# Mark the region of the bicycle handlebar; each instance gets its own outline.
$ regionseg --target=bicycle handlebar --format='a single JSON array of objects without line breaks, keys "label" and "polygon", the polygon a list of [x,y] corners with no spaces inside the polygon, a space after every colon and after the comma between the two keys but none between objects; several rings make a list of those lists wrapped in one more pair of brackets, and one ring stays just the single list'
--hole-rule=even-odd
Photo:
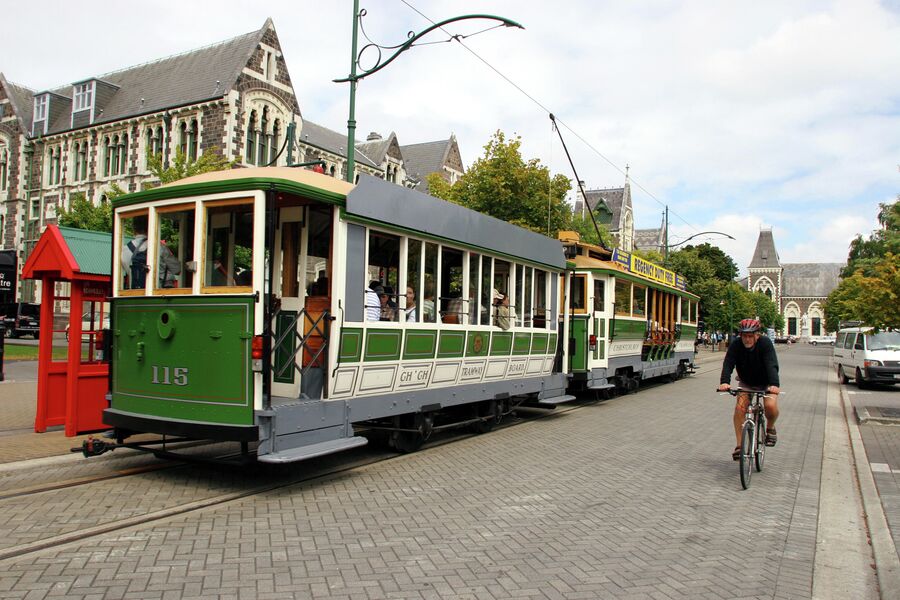
[{"label": "bicycle handlebar", "polygon": [[[722,393],[727,393],[733,396],[737,396],[738,393],[746,393],[763,395],[764,396],[770,393],[768,389],[764,390],[755,389],[739,388],[731,388],[727,390],[720,390],[716,388],[715,392]],[[784,390],[780,390],[778,395],[782,395],[785,393]]]}]

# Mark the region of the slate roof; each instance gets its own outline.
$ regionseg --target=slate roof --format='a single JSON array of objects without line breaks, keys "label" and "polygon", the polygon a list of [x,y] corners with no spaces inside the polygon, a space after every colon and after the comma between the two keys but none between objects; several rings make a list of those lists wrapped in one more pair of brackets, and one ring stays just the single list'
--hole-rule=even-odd
[{"label": "slate roof", "polygon": [[643,250],[650,250],[661,251],[664,244],[663,233],[663,228],[657,228],[653,229],[636,229],[634,232],[634,247]]},{"label": "slate roof", "polygon": [[748,268],[777,268],[781,266],[779,257],[775,247],[774,240],[771,229],[762,229],[760,233],[752,259]]},{"label": "slate roof", "polygon": [[[95,115],[94,124],[115,121],[168,108],[196,103],[225,96],[235,83],[271,23],[269,19],[261,29],[205,47],[96,77],[119,88],[103,107],[103,113]],[[48,132],[52,134],[71,129],[71,110],[65,110],[51,123]],[[48,91],[72,99],[72,85]]]},{"label": "slate roof", "polygon": [[[304,118],[299,136],[299,141],[327,151],[342,157],[346,157],[347,136]],[[364,164],[371,167],[378,168],[379,164],[374,162],[366,153],[360,151],[360,144],[356,145],[355,159],[356,163]]]},{"label": "slate roof", "polygon": [[34,91],[26,87],[6,80],[2,73],[0,73],[0,79],[5,86],[9,95],[10,102],[23,130],[30,131],[34,104],[33,99]]},{"label": "slate roof", "polygon": [[375,163],[379,165],[383,163],[385,156],[391,145],[392,140],[395,136],[394,131],[386,138],[382,138],[371,141],[368,141],[356,144],[357,151],[363,153]]},{"label": "slate roof", "polygon": [[443,173],[443,167],[452,139],[399,146],[404,160],[404,166],[408,177],[419,180],[419,184],[414,189],[424,191],[428,188],[425,179],[430,173]]},{"label": "slate roof", "polygon": [[838,285],[840,281],[840,272],[845,265],[841,263],[784,263],[782,297],[827,297]]}]

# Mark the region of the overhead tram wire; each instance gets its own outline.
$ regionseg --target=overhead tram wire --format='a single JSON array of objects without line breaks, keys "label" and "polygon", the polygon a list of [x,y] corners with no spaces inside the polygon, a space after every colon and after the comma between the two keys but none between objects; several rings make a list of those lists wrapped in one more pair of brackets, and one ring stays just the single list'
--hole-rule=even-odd
[{"label": "overhead tram wire", "polygon": [[[450,41],[455,41],[490,69],[530,100],[537,106],[552,116],[552,111],[520,86],[465,44],[462,39],[469,36],[452,34],[445,29],[440,29],[450,37]],[[555,122],[564,127],[586,146],[622,175],[626,175],[625,171],[607,157],[559,118],[554,118]],[[661,206],[666,207],[667,205],[648,190],[632,177],[631,182]],[[407,0],[399,0],[432,24],[437,23],[414,6]],[[700,231],[695,225],[689,222],[676,212],[670,209],[670,213],[679,219],[686,225],[697,231]]]}]

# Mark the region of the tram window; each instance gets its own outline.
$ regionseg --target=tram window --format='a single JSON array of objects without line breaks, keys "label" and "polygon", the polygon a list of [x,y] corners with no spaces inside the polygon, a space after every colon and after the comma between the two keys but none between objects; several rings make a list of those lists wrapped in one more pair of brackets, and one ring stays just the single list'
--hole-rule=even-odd
[{"label": "tram window", "polygon": [[252,286],[253,240],[253,203],[241,201],[237,203],[228,201],[207,206],[207,222],[205,246],[204,284],[207,288],[246,287]]},{"label": "tram window", "polygon": [[195,210],[193,205],[188,207],[158,209],[158,223],[159,255],[157,259],[158,269],[158,277],[157,288],[192,288],[194,272],[184,267],[189,263],[193,263]]},{"label": "tram window", "polygon": [[522,326],[524,314],[524,303],[523,294],[531,291],[525,292],[524,285],[524,265],[515,265],[515,271],[516,275],[515,280],[515,295],[513,300],[511,303],[515,315],[517,315],[515,319],[516,325]]},{"label": "tram window", "polygon": [[631,283],[625,280],[617,279],[615,286],[615,313],[619,315],[631,315]]},{"label": "tram window", "polygon": [[469,253],[469,276],[468,303],[467,310],[469,317],[468,323],[477,324],[478,306],[478,295],[479,273],[480,255],[475,253]]},{"label": "tram window", "polygon": [[699,306],[698,302],[694,301],[691,302],[692,306],[692,315],[691,322],[695,323],[698,322],[698,316]]},{"label": "tram window", "polygon": [[547,297],[547,272],[537,269],[534,272],[535,289],[534,298],[534,309],[533,326],[536,328],[546,328],[546,322],[550,307],[548,306]]},{"label": "tram window", "polygon": [[570,301],[569,305],[572,312],[584,313],[586,309],[586,275],[577,275],[572,277],[571,282],[570,297]]},{"label": "tram window", "polygon": [[523,312],[524,324],[525,327],[532,327],[532,294],[533,268],[529,267],[525,267],[524,294],[524,308]]},{"label": "tram window", "polygon": [[487,256],[482,256],[481,277],[480,316],[480,321],[481,325],[490,325],[491,302],[492,302],[491,296],[492,258]]},{"label": "tram window", "polygon": [[437,277],[438,249],[437,244],[425,242],[425,258],[423,304],[423,316],[425,322],[436,322],[435,299],[435,284]]},{"label": "tram window", "polygon": [[691,302],[686,298],[681,297],[681,303],[680,318],[682,322],[686,322],[690,321],[690,313],[691,315],[690,306]]},{"label": "tram window", "polygon": [[328,206],[309,206],[308,224],[307,265],[304,273],[307,295],[314,296],[330,296],[329,283],[330,268],[329,261],[331,242],[332,218],[332,208]]},{"label": "tram window", "polygon": [[118,234],[121,240],[117,247],[121,248],[120,261],[120,274],[118,284],[119,290],[144,290],[146,285],[148,210],[122,215],[119,222]]},{"label": "tram window", "polygon": [[422,317],[420,307],[421,303],[418,301],[421,297],[422,292],[421,287],[421,277],[420,273],[422,262],[422,242],[418,240],[408,239],[407,262],[407,287],[412,290],[412,294],[407,294],[405,304],[401,304],[406,312],[406,320],[412,322],[421,321]]},{"label": "tram window", "polygon": [[380,320],[387,321],[394,321],[398,319],[397,310],[398,305],[397,301],[398,295],[400,238],[401,237],[369,230],[369,253],[367,275],[367,283],[371,281],[377,281],[383,286],[385,294],[381,299],[381,313]]},{"label": "tram window", "polygon": [[605,281],[598,279],[594,279],[594,312],[603,312],[604,308],[605,300],[604,296],[605,292]]},{"label": "tram window", "polygon": [[463,281],[463,253],[459,250],[443,247],[441,251],[440,289],[440,308],[442,323],[461,323],[463,311],[462,297]]},{"label": "tram window", "polygon": [[632,314],[635,316],[644,316],[646,313],[646,288],[638,285],[633,285],[633,295]]}]

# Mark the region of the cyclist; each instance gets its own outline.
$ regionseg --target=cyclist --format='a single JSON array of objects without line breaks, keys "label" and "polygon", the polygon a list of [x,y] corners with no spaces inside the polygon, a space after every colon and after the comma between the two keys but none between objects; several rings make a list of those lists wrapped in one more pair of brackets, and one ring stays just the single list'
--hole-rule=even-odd
[{"label": "cyclist", "polygon": [[[777,399],[780,389],[778,360],[773,342],[766,336],[760,335],[761,325],[760,320],[747,318],[740,322],[740,336],[731,343],[724,358],[718,391],[727,391],[731,389],[730,383],[732,371],[737,367],[738,387],[768,392],[764,399],[764,409],[768,421],[765,439],[766,446],[774,446],[777,442],[777,433],[774,426],[779,414]],[[740,393],[737,397],[733,420],[737,444],[732,455],[733,460],[740,460],[740,451],[741,431],[750,397],[749,393]]]}]

